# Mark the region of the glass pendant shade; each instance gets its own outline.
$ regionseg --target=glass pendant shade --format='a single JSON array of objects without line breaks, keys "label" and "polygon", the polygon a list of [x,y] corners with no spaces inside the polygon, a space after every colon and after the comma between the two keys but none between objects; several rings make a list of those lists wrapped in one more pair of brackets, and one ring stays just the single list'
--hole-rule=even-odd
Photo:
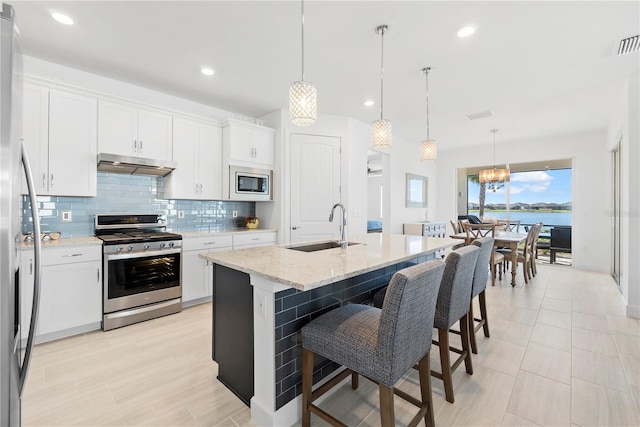
[{"label": "glass pendant shade", "polygon": [[421,160],[437,160],[437,146],[435,140],[423,140],[420,145],[420,152]]},{"label": "glass pendant shade", "polygon": [[510,169],[502,169],[494,168],[480,171],[479,175],[479,179],[480,183],[494,183],[503,184],[510,181]]},{"label": "glass pendant shade", "polygon": [[498,130],[496,129],[489,130],[493,133],[494,137],[494,167],[491,169],[480,170],[479,175],[479,182],[482,184],[487,184],[489,190],[495,192],[495,191],[504,187],[505,183],[510,181],[510,170],[507,168],[504,169],[495,167],[495,135]]},{"label": "glass pendant shade", "polygon": [[372,122],[372,143],[374,148],[390,148],[392,143],[392,126],[389,120],[380,119]]},{"label": "glass pendant shade", "polygon": [[314,124],[317,118],[317,105],[316,88],[311,82],[303,81],[298,81],[291,83],[289,90],[289,119],[294,125],[301,126],[309,126]]}]

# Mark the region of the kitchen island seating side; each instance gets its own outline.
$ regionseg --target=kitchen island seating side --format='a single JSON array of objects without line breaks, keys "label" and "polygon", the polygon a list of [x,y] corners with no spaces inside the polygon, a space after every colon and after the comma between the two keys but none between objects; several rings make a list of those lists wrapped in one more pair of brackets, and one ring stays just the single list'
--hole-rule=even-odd
[{"label": "kitchen island seating side", "polygon": [[[343,425],[340,421],[312,403],[348,376],[352,377],[352,388],[358,388],[358,373],[379,384],[381,426],[393,426],[395,423],[393,393],[421,408],[409,425],[416,426],[423,418],[427,426],[434,426],[430,373],[430,352],[433,326],[439,289],[445,266],[442,261],[433,260],[400,270],[393,275],[387,290],[382,309],[358,304],[349,304],[331,311],[313,320],[302,328],[303,364],[303,409],[302,426],[309,426],[312,412],[333,425]],[[312,392],[314,353],[343,365],[346,369],[331,380]],[[394,387],[395,383],[417,363],[419,372],[421,396],[420,400]]]}]

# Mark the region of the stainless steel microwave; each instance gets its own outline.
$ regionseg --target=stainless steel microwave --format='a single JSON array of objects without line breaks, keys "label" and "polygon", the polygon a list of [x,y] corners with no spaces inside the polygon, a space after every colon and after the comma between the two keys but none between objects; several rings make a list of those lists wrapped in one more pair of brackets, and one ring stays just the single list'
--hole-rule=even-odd
[{"label": "stainless steel microwave", "polygon": [[260,169],[235,166],[230,166],[229,195],[231,200],[254,201],[269,201],[273,200],[272,195],[272,171]]}]

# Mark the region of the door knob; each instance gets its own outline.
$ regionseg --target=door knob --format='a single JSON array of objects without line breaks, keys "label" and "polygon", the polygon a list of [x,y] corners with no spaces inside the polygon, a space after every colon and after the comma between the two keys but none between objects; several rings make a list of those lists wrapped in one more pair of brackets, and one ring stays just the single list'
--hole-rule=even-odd
[{"label": "door knob", "polygon": [[301,228],[301,226],[292,226],[291,229],[294,230],[298,230],[296,229]]}]

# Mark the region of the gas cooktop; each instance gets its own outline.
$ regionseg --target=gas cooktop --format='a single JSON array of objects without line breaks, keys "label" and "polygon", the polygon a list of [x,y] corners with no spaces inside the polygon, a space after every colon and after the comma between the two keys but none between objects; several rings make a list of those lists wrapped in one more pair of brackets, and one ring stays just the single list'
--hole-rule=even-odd
[{"label": "gas cooktop", "polygon": [[100,234],[96,236],[106,243],[117,243],[119,244],[126,243],[148,242],[157,241],[182,240],[182,236],[181,235],[169,232],[144,230],[146,231],[133,230],[131,231],[115,232],[107,234]]}]

